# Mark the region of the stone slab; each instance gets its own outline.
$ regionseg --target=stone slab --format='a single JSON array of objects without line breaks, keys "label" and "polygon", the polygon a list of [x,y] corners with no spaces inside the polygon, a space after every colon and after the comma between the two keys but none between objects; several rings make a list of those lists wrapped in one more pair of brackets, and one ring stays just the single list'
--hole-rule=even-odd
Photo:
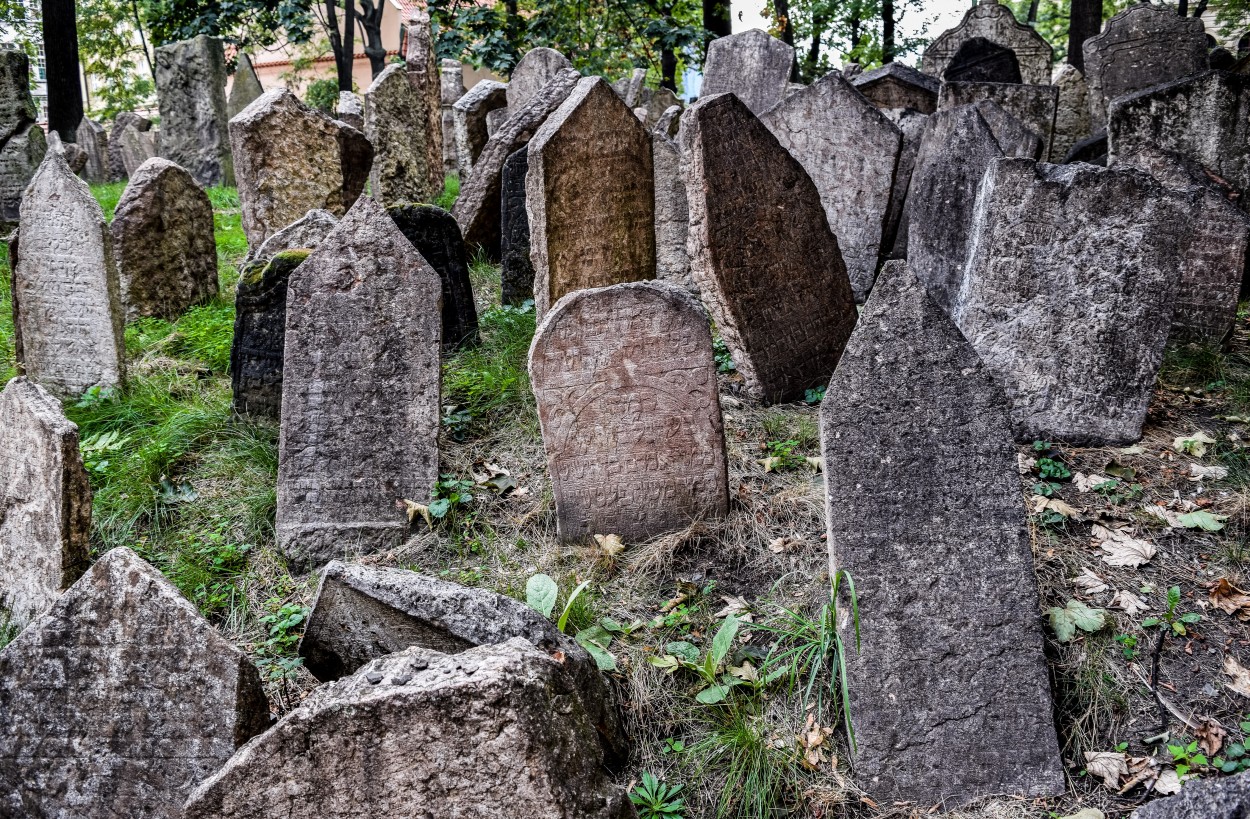
[{"label": "stone slab", "polygon": [[1053,85],[1033,85],[986,82],[944,82],[938,104],[939,110],[945,110],[962,105],[974,104],[983,100],[993,100],[1006,112],[1042,138],[1041,156],[1048,156],[1053,138],[1058,100],[1058,87]]},{"label": "stone slab", "polygon": [[206,186],[234,184],[234,177],[230,143],[227,127],[229,120],[226,96],[226,65],[222,40],[205,35],[155,48],[155,83],[160,106],[161,126],[160,155],[188,170],[199,184]]},{"label": "stone slab", "polygon": [[851,80],[852,84],[875,106],[881,109],[913,109],[924,114],[933,113],[936,109],[940,83],[938,79],[898,62],[891,62],[879,68],[860,73]]},{"label": "stone slab", "polygon": [[236,293],[234,331],[232,339],[230,371],[233,410],[241,415],[279,421],[281,416],[287,291],[290,275],[307,257],[311,250],[302,248],[280,250],[270,257],[263,257],[242,267]]},{"label": "stone slab", "polygon": [[1011,49],[1017,58],[1022,81],[1029,84],[1045,84],[1049,82],[1053,50],[1043,37],[1030,27],[1017,21],[1009,7],[990,0],[982,0],[967,11],[959,25],[944,32],[932,41],[922,56],[921,71],[932,76],[941,77],[947,66],[965,42],[974,38],[981,38]]},{"label": "stone slab", "polygon": [[514,67],[510,74],[506,92],[507,108],[511,111],[516,111],[526,106],[541,90],[549,82],[563,71],[572,69],[572,65],[564,55],[552,48],[541,47],[528,50]]},{"label": "stone slab", "polygon": [[233,79],[227,101],[227,120],[231,119],[243,110],[265,92],[257,75],[250,56],[246,53],[239,53],[237,59]]},{"label": "stone slab", "polygon": [[507,84],[491,80],[481,80],[452,106],[452,113],[455,135],[458,167],[462,186],[467,183],[474,163],[489,140],[486,118],[492,111],[506,107]]},{"label": "stone slab", "polygon": [[1058,92],[1053,134],[1049,155],[1051,163],[1060,164],[1077,142],[1089,136],[1091,131],[1088,101],[1088,85],[1081,71],[1070,64],[1065,63],[1057,71],[1052,82]]},{"label": "stone slab", "polygon": [[501,184],[501,304],[518,305],[534,298],[534,268],[530,256],[530,231],[526,203],[525,181],[528,171],[528,147],[523,147],[509,156],[504,165]]},{"label": "stone slab", "polygon": [[716,38],[708,46],[700,95],[705,97],[732,92],[758,117],[784,99],[794,63],[794,48],[758,29],[752,29],[742,33]]},{"label": "stone slab", "polygon": [[1022,80],[1018,59],[1013,49],[980,37],[973,37],[962,42],[942,72],[943,82],[975,82],[1020,84]]},{"label": "stone slab", "polygon": [[696,295],[699,290],[692,277],[687,246],[689,227],[689,209],[680,164],[680,151],[676,143],[661,133],[652,132],[652,137],[655,201],[656,278],[675,284]]},{"label": "stone slab", "polygon": [[[376,77],[364,94],[364,134],[374,147],[374,155],[370,176],[370,195],[385,205],[392,205],[433,201],[442,190],[441,147],[435,174],[429,169],[428,118],[422,99],[409,81],[409,73],[403,64],[392,63]],[[437,188],[432,183],[435,175],[438,180]]]},{"label": "stone slab", "polygon": [[87,152],[87,161],[82,173],[83,179],[93,184],[101,184],[109,181],[108,150],[108,138],[104,127],[99,123],[84,117],[77,128],[77,143]]},{"label": "stone slab", "polygon": [[479,340],[478,321],[464,243],[457,223],[449,213],[433,205],[404,205],[390,208],[388,212],[398,228],[440,278],[442,297],[442,343],[445,350],[452,350],[476,344]]}]

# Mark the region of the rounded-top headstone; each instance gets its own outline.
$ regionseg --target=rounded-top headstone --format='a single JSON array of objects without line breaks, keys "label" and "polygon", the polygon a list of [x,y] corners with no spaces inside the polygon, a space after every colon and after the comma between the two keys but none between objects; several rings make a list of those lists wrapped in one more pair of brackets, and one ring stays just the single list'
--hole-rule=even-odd
[{"label": "rounded-top headstone", "polygon": [[540,47],[529,50],[515,66],[510,74],[506,93],[507,107],[512,111],[524,106],[536,95],[541,88],[563,70],[571,69],[572,65],[564,55],[552,48]]},{"label": "rounded-top headstone", "polygon": [[921,61],[921,71],[939,78],[965,42],[974,38],[981,38],[1009,49],[1015,54],[1023,83],[1036,85],[1047,84],[1050,78],[1053,50],[1049,43],[1031,27],[1018,22],[1008,6],[991,0],[974,6],[965,15],[959,25],[942,33],[926,48]]},{"label": "rounded-top headstone", "polygon": [[704,97],[733,92],[755,115],[761,115],[782,100],[785,96],[794,61],[795,48],[757,28],[744,32],[715,39],[708,46],[700,95]]}]

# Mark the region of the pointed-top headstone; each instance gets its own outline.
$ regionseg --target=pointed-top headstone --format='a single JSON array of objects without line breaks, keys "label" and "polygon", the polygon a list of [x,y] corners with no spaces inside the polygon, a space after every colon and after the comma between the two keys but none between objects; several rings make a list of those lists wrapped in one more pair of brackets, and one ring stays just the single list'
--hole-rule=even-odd
[{"label": "pointed-top headstone", "polygon": [[1007,113],[1041,138],[1041,158],[1048,155],[1053,134],[1058,100],[1058,88],[1053,85],[1032,85],[1017,83],[977,82],[948,82],[943,83],[938,108],[944,110],[960,106],[973,104],[986,100],[993,100]]},{"label": "pointed-top headstone", "polygon": [[921,63],[921,71],[940,78],[966,41],[979,38],[1009,49],[1015,54],[1022,82],[1032,84],[1045,84],[1049,82],[1052,62],[1052,49],[1048,42],[1031,27],[1018,22],[1008,6],[992,1],[977,4],[967,12],[959,25],[944,32],[934,40],[924,52]]},{"label": "pointed-top headstone", "polygon": [[240,53],[237,58],[237,63],[227,103],[228,119],[231,119],[263,94],[264,90],[255,70],[249,55],[245,53]]},{"label": "pointed-top headstone", "polygon": [[512,113],[525,106],[544,86],[561,72],[572,68],[571,62],[562,54],[552,48],[540,47],[530,50],[521,58],[510,74],[506,93],[508,110]]},{"label": "pointed-top headstone", "polygon": [[407,52],[405,56],[405,68],[413,96],[413,110],[405,119],[411,119],[412,127],[408,137],[412,144],[413,158],[420,157],[419,169],[424,171],[426,188],[433,192],[429,198],[409,201],[433,201],[443,190],[444,185],[441,111],[442,81],[438,65],[429,10],[416,5],[408,6],[406,20]]},{"label": "pointed-top headstone", "polygon": [[77,132],[77,144],[86,151],[87,159],[82,175],[85,180],[94,184],[109,182],[108,149],[108,138],[104,127],[99,123],[84,117],[80,122]]},{"label": "pointed-top headstone", "polygon": [[442,342],[445,349],[452,350],[478,343],[478,321],[464,243],[457,223],[449,213],[434,205],[409,205],[390,207],[388,212],[399,229],[438,275],[442,284]]},{"label": "pointed-top headstone", "polygon": [[700,96],[705,97],[732,92],[757,116],[770,109],[784,98],[794,62],[794,47],[758,29],[752,29],[741,33],[714,39],[708,47]]}]

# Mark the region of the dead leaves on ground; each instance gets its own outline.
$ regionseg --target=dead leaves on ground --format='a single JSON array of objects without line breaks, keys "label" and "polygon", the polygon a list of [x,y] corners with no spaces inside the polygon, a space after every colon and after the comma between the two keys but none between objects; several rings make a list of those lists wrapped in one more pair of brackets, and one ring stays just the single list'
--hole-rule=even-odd
[{"label": "dead leaves on ground", "polygon": [[1100,778],[1104,787],[1122,796],[1139,785],[1162,794],[1176,793],[1180,788],[1180,778],[1176,771],[1170,768],[1164,769],[1161,761],[1155,757],[1130,757],[1122,752],[1084,752],[1086,769],[1089,774]]},{"label": "dead leaves on ground", "polygon": [[1098,543],[1099,548],[1105,553],[1102,557],[1103,561],[1113,566],[1138,567],[1154,558],[1156,547],[1148,541],[1135,537],[1127,530],[1110,528],[1095,524],[1092,528],[1092,536]]},{"label": "dead leaves on ground", "polygon": [[838,762],[831,752],[832,742],[830,738],[833,732],[833,728],[820,726],[816,719],[815,714],[809,712],[805,726],[798,736],[797,743],[800,754],[800,760],[804,767],[812,771],[818,770],[820,765],[831,762],[835,769]]},{"label": "dead leaves on ground", "polygon": [[1250,621],[1250,594],[1231,584],[1227,578],[1221,578],[1211,588],[1208,599],[1213,607],[1242,621]]},{"label": "dead leaves on ground", "polygon": [[1250,698],[1250,670],[1243,666],[1231,655],[1226,655],[1224,661],[1224,672],[1230,679],[1224,683],[1228,689],[1246,698]]}]

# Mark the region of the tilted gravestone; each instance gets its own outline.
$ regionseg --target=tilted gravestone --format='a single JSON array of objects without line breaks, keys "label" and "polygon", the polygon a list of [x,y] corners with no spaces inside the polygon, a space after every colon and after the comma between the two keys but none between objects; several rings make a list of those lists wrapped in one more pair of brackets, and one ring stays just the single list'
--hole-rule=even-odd
[{"label": "tilted gravestone", "polygon": [[1032,28],[1017,21],[1009,7],[992,0],[981,0],[966,13],[959,25],[944,32],[933,40],[922,56],[921,71],[937,78],[943,76],[948,65],[967,41],[977,38],[1008,48],[1014,53],[1019,67],[1021,79],[1024,83],[1041,85],[1049,82],[1052,62],[1052,49],[1048,42]]},{"label": "tilted gravestone", "polygon": [[290,275],[309,256],[310,249],[284,249],[269,257],[246,264],[241,268],[235,302],[236,312],[232,342],[230,366],[233,410],[242,415],[279,421],[281,413],[287,291]]},{"label": "tilted gravestone", "polygon": [[46,135],[46,145],[48,150],[56,150],[64,155],[69,166],[76,175],[81,175],[86,165],[88,158],[85,149],[75,143],[64,143],[56,131],[49,131]]},{"label": "tilted gravestone", "polygon": [[655,278],[654,185],[650,135],[603,78],[592,77],[581,80],[565,101],[542,125],[529,143],[526,199],[534,277],[535,308],[539,318],[564,295],[575,290]]},{"label": "tilted gravestone", "polygon": [[115,159],[120,169],[118,179],[126,179],[135,173],[142,164],[157,155],[156,142],[157,132],[153,129],[141,130],[142,122],[130,121],[115,127],[110,139],[110,163]]},{"label": "tilted gravestone", "polygon": [[452,106],[452,116],[455,133],[457,162],[462,186],[468,182],[473,166],[489,139],[486,118],[491,112],[506,106],[506,84],[491,80],[481,80]]},{"label": "tilted gravestone", "polygon": [[442,327],[441,336],[444,349],[452,350],[477,344],[479,338],[477,317],[464,243],[455,219],[446,211],[431,205],[403,205],[389,208],[388,212],[398,228],[440,278],[442,297]]},{"label": "tilted gravestone", "polygon": [[296,567],[314,567],[346,554],[372,552],[398,545],[409,531],[404,501],[427,502],[438,476],[441,316],[441,282],[435,273],[376,201],[363,196],[288,280],[276,521],[277,545]]},{"label": "tilted gravestone", "polygon": [[1134,169],[1111,170],[1083,164],[1057,166],[1004,157],[991,163],[982,183],[969,242],[966,272],[951,315],[1006,393],[1018,441],[1051,440],[1083,445],[1121,445],[1138,440],[1172,319],[1187,242],[1187,201]]},{"label": "tilted gravestone", "polygon": [[680,123],[680,118],[684,110],[682,106],[678,105],[674,105],[667,108],[661,115],[652,128],[652,133],[670,138],[675,139],[677,135]]},{"label": "tilted gravestone", "polygon": [[0,606],[8,611],[11,622],[23,626],[48,609],[88,566],[92,492],[79,449],[78,427],[66,419],[60,402],[40,386],[21,376],[10,380],[0,394],[0,427],[6,431],[0,439],[0,489],[5,513],[0,522]]},{"label": "tilted gravestone", "polygon": [[788,152],[802,165],[817,187],[829,226],[837,240],[857,302],[865,300],[875,278],[902,139],[899,129],[837,72],[832,72],[811,85],[791,95],[759,118]]},{"label": "tilted gravestone", "polygon": [[488,136],[492,136],[504,126],[511,114],[511,110],[505,107],[492,110],[487,113],[485,117],[486,132]]},{"label": "tilted gravestone", "polygon": [[[139,143],[136,137],[136,143],[147,147],[147,153],[136,162],[126,156],[122,143],[123,133],[128,126],[141,133],[149,133],[152,128],[152,121],[138,114],[130,112],[123,112],[116,115],[109,135],[108,148],[108,157],[110,181],[118,181],[128,178],[128,163],[133,162],[133,169],[155,154],[155,142],[149,137],[145,142]],[[127,149],[133,152],[134,146]]]},{"label": "tilted gravestone", "polygon": [[1109,19],[1100,34],[1085,41],[1083,50],[1092,128],[1098,131],[1106,126],[1111,100],[1154,86],[1178,80],[1206,70],[1208,63],[1203,21],[1199,18],[1180,16],[1172,7],[1143,3],[1135,4]]},{"label": "tilted gravestone", "polygon": [[226,78],[225,56],[221,39],[200,35],[194,38],[155,48],[155,82],[160,105],[161,125],[160,155],[187,169],[200,184],[206,186],[234,184],[234,174],[227,125],[229,121],[225,92]]},{"label": "tilted gravestone", "polygon": [[938,109],[944,110],[964,105],[974,104],[983,100],[993,100],[1007,113],[1042,138],[1041,157],[1049,155],[1051,141],[1053,137],[1058,98],[1058,88],[1053,85],[1034,85],[981,82],[945,82],[942,87]]},{"label": "tilted gravestone", "polygon": [[917,155],[929,117],[914,110],[894,109],[892,118],[903,135],[891,198],[890,212],[887,217],[882,246],[889,258],[904,260],[907,256],[907,227],[905,218],[905,209]]},{"label": "tilted gravestone", "polygon": [[820,416],[831,571],[846,571],[853,579],[861,624],[842,626],[857,778],[874,799],[956,808],[985,795],[1049,796],[1065,792],[1064,771],[1055,731],[1031,552],[1004,396],[977,354],[903,261],[887,262],[826,392]]},{"label": "tilted gravestone", "polygon": [[191,306],[210,300],[218,293],[217,255],[212,205],[204,191],[187,171],[166,159],[152,158],[137,170],[117,204],[111,227],[114,252],[119,272],[121,301],[128,320],[149,316],[173,320]]},{"label": "tilted gravestone", "polygon": [[794,48],[758,29],[752,29],[741,33],[714,39],[708,46],[700,95],[705,97],[732,92],[757,116],[770,109],[784,98],[794,62]]},{"label": "tilted gravestone", "polygon": [[440,63],[440,120],[442,140],[443,173],[447,175],[457,173],[459,167],[456,146],[455,124],[452,108],[457,101],[466,94],[463,76],[463,65],[456,59],[443,59]]},{"label": "tilted gravestone", "polygon": [[137,816],[178,819],[191,788],[222,766],[242,744],[269,726],[269,708],[258,673],[247,657],[225,638],[157,570],[124,547],[108,551],[49,610],[0,651],[0,779],[0,814],[11,816]]},{"label": "tilted gravestone", "polygon": [[411,116],[412,127],[408,137],[412,142],[414,158],[421,157],[420,169],[424,171],[427,189],[432,192],[428,198],[414,201],[433,201],[444,189],[441,104],[441,79],[434,45],[429,10],[418,6],[411,6],[406,13],[407,50],[405,56],[405,69],[413,94],[414,104]]},{"label": "tilted gravestone", "polygon": [[124,376],[123,310],[120,301],[118,275],[108,226],[101,208],[85,182],[74,175],[60,153],[49,151],[32,180],[21,206],[21,228],[16,259],[9,255],[14,266],[12,287],[17,357],[26,375],[60,398],[78,397],[91,386],[120,387]]},{"label": "tilted gravestone", "polygon": [[23,194],[47,152],[47,143],[43,129],[36,125],[37,111],[30,92],[29,77],[29,59],[23,51],[14,49],[0,50],[0,146],[0,224],[11,226],[18,221]]},{"label": "tilted gravestone", "polygon": [[725,446],[711,337],[706,314],[695,299],[679,287],[660,282],[635,282],[571,293],[556,304],[540,324],[530,349],[529,367],[555,501],[558,535],[565,542],[589,540],[594,534],[615,534],[634,542],[687,526],[697,519],[722,517],[727,513],[728,497]]},{"label": "tilted gravestone", "polygon": [[541,89],[561,72],[572,68],[571,62],[562,54],[552,48],[541,47],[532,49],[525,54],[515,66],[510,74],[506,92],[507,107],[511,113],[522,108],[539,93]]},{"label": "tilted gravestone", "polygon": [[676,143],[663,134],[652,132],[652,149],[655,195],[656,278],[670,282],[697,294],[698,290],[691,275],[687,243],[689,228],[689,209],[680,164],[680,151]]},{"label": "tilted gravestone", "polygon": [[362,193],[372,163],[373,149],[362,133],[302,103],[286,88],[266,92],[229,123],[234,154],[243,227],[250,247],[254,249],[276,232],[303,217],[311,209],[324,209],[341,218]]},{"label": "tilted gravestone", "polygon": [[[441,154],[433,175],[428,167],[429,153],[426,142],[428,117],[421,100],[409,81],[407,69],[401,64],[391,64],[376,77],[365,93],[365,135],[373,145],[374,156],[370,177],[370,194],[384,205],[433,201],[442,190],[442,171]],[[434,175],[440,182],[437,187],[432,184]]]},{"label": "tilted gravestone", "polygon": [[104,126],[85,117],[80,122],[77,131],[77,143],[86,151],[87,161],[82,173],[83,178],[90,183],[97,184],[109,182],[108,147],[108,138]]},{"label": "tilted gravestone", "polygon": [[257,75],[249,55],[245,53],[240,53],[237,58],[236,68],[227,102],[227,119],[231,119],[243,110],[265,92]]},{"label": "tilted gravestone", "polygon": [[1088,102],[1088,85],[1081,71],[1070,64],[1065,63],[1059,68],[1052,83],[1057,90],[1056,112],[1049,156],[1052,163],[1061,163],[1076,143],[1090,134],[1090,122]]},{"label": "tilted gravestone", "polygon": [[974,37],[962,42],[942,72],[943,82],[1021,83],[1022,79],[1017,55],[1009,48],[981,37]]},{"label": "tilted gravestone", "polygon": [[856,322],[854,297],[836,239],[829,228],[816,187],[802,167],[738,98],[728,94],[702,98],[682,117],[682,163],[690,214],[688,249],[694,278],[751,396],[771,401],[802,397],[805,390],[826,382]]},{"label": "tilted gravestone", "polygon": [[502,174],[501,189],[501,304],[518,305],[534,298],[534,268],[530,256],[530,233],[526,203],[525,182],[528,170],[528,145],[515,152],[506,160]]},{"label": "tilted gravestone", "polygon": [[337,224],[339,220],[332,214],[322,209],[312,209],[303,217],[273,234],[258,247],[248,253],[240,265],[240,271],[244,265],[256,261],[268,261],[282,251],[296,249],[315,249]]},{"label": "tilted gravestone", "polygon": [[938,80],[901,63],[891,62],[881,67],[856,76],[849,81],[878,109],[913,109],[925,115],[936,111],[937,98],[940,84]]}]

